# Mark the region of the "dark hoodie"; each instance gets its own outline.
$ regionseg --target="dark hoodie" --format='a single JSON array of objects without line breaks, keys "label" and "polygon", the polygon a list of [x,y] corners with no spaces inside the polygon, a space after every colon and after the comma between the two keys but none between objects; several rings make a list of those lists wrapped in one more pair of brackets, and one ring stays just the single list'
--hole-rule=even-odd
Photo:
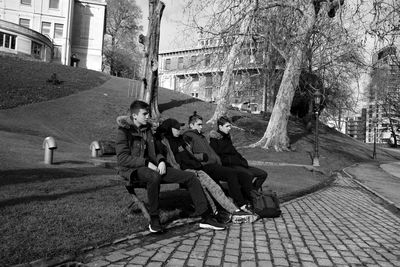
[{"label": "dark hoodie", "polygon": [[163,154],[166,158],[168,164],[175,168],[179,168],[183,170],[188,169],[193,169],[197,170],[201,169],[202,165],[191,152],[189,146],[184,140],[182,136],[176,137],[173,136],[172,131],[171,120],[166,120],[161,124],[157,130],[157,139],[160,139],[165,149]]},{"label": "dark hoodie", "polygon": [[247,160],[239,153],[233,145],[230,134],[226,134],[218,130],[219,131],[212,130],[210,133],[210,145],[219,156],[221,158],[223,166],[232,166],[237,165],[242,166],[247,168],[248,164]]},{"label": "dark hoodie", "polygon": [[202,158],[201,161],[202,165],[215,164],[221,165],[221,160],[217,154],[211,147],[208,142],[205,136],[201,133],[200,133],[196,130],[189,130],[184,133],[183,137],[185,141],[186,142],[190,145],[191,149],[191,150],[196,157]]},{"label": "dark hoodie", "polygon": [[116,141],[116,149],[118,169],[118,174],[128,180],[130,179],[132,173],[138,168],[147,166],[150,161],[157,166],[159,162],[164,160],[162,154],[158,152],[158,150],[155,145],[154,139],[152,133],[150,124],[139,128],[135,126],[129,116],[119,116],[117,120],[118,127]]}]

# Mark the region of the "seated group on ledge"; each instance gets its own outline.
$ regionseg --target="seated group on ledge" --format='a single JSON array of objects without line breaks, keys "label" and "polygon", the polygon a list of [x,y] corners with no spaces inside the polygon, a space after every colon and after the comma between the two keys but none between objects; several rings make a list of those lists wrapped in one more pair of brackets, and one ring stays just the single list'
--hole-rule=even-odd
[{"label": "seated group on ledge", "polygon": [[[146,182],[150,217],[149,231],[154,233],[163,231],[159,216],[159,192],[161,183],[179,183],[187,188],[195,208],[194,217],[202,217],[198,227],[223,231],[230,220],[235,223],[255,221],[258,217],[253,211],[251,205],[251,191],[260,189],[267,176],[267,172],[257,168],[249,166],[247,161],[235,148],[232,143],[229,132],[232,126],[230,120],[226,117],[219,118],[217,124],[218,129],[210,132],[210,143],[202,133],[203,119],[196,112],[188,118],[189,130],[182,131],[183,124],[172,118],[164,120],[156,129],[149,121],[149,104],[136,100],[130,106],[130,116],[121,116],[117,118],[118,128],[116,140],[116,149],[119,175],[131,183],[140,182]],[[227,197],[219,185],[220,181],[227,182],[231,199]],[[214,201],[218,202],[218,206],[228,213],[229,221],[222,217]]]}]

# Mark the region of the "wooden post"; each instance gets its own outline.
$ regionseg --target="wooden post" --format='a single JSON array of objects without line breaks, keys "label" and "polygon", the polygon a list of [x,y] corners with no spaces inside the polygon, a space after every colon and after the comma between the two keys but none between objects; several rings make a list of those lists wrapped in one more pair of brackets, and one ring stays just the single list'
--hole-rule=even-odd
[{"label": "wooden post", "polygon": [[160,25],[161,19],[165,5],[164,3],[158,0],[149,0],[149,23],[148,32],[147,36],[139,35],[139,42],[144,45],[145,49],[145,63],[143,71],[143,75],[142,84],[141,90],[139,98],[147,103],[149,103],[151,108],[151,117],[156,118],[160,117],[160,113],[158,109],[158,59],[159,49],[160,29]]}]

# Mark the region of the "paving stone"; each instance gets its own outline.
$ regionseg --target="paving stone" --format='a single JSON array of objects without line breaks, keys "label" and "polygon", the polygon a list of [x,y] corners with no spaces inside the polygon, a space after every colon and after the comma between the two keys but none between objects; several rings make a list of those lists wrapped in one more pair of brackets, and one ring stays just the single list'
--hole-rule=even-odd
[{"label": "paving stone", "polygon": [[199,259],[189,259],[187,263],[187,266],[196,266],[194,267],[202,266],[204,261]]},{"label": "paving stone", "polygon": [[106,260],[110,262],[115,262],[128,257],[127,255],[123,254],[120,252],[115,252],[111,254],[110,254],[104,258],[106,259]]},{"label": "paving stone", "polygon": [[224,260],[226,262],[235,262],[237,263],[239,259],[240,258],[236,255],[225,255]]},{"label": "paving stone", "polygon": [[161,262],[148,262],[150,263],[146,264],[146,267],[161,267],[163,263]]},{"label": "paving stone", "polygon": [[205,261],[206,265],[211,266],[220,266],[221,264],[221,258],[217,257],[207,257],[206,262]]},{"label": "paving stone", "polygon": [[129,261],[130,263],[141,264],[143,265],[146,264],[149,259],[149,257],[135,256],[137,257],[135,257],[131,260]]},{"label": "paving stone", "polygon": [[168,259],[170,255],[169,253],[159,252],[155,254],[151,259],[153,261],[159,261],[164,262]]},{"label": "paving stone", "polygon": [[286,258],[273,258],[274,262],[275,265],[284,266],[289,266],[289,263]]},{"label": "paving stone", "polygon": [[255,254],[253,253],[241,253],[240,258],[241,261],[255,260]]},{"label": "paving stone", "polygon": [[241,262],[241,267],[255,267],[258,265],[253,261],[245,261]]},{"label": "paving stone", "polygon": [[100,267],[105,266],[111,264],[107,261],[103,260],[99,260],[95,261],[85,264],[85,266],[92,267]]},{"label": "paving stone", "polygon": [[166,263],[166,266],[171,267],[178,267],[183,266],[181,267],[185,266],[185,260],[172,258]]}]

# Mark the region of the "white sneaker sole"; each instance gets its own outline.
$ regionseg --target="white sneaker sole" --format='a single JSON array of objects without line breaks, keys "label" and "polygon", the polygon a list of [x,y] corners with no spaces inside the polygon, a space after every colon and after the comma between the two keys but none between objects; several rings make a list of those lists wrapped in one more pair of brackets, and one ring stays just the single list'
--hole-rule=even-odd
[{"label": "white sneaker sole", "polygon": [[258,215],[233,215],[232,218],[232,223],[236,224],[247,223],[252,223],[259,219]]},{"label": "white sneaker sole", "polygon": [[226,228],[224,227],[219,227],[211,225],[209,224],[201,223],[200,222],[199,227],[205,229],[219,230],[223,230]]},{"label": "white sneaker sole", "polygon": [[158,233],[163,231],[161,231],[153,230],[151,227],[151,225],[148,226],[150,227],[148,227],[150,232],[153,233]]}]

